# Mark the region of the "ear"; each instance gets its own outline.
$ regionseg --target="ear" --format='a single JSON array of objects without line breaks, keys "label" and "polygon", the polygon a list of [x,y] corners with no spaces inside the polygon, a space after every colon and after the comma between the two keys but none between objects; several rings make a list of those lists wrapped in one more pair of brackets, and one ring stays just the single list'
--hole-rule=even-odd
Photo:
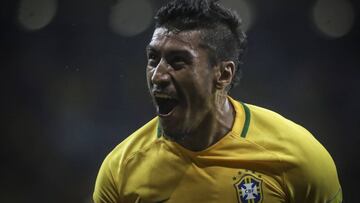
[{"label": "ear", "polygon": [[217,89],[224,89],[229,85],[230,85],[234,75],[235,69],[235,63],[232,61],[224,61],[220,62],[215,74],[215,85]]}]

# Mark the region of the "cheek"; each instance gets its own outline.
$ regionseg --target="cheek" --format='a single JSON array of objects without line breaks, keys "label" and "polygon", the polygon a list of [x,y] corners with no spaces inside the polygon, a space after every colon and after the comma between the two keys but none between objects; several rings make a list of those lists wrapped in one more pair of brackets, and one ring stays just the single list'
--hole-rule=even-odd
[{"label": "cheek", "polygon": [[211,71],[202,69],[201,71],[195,72],[194,71],[193,78],[193,85],[199,92],[205,96],[209,96],[212,92],[213,84],[213,76]]},{"label": "cheek", "polygon": [[174,75],[174,79],[178,82],[179,87],[184,94],[187,99],[188,100],[192,102],[190,103],[202,103],[206,100],[208,100],[211,94],[211,86],[212,88],[211,78],[207,77],[207,75],[202,73],[194,72],[196,71],[192,72],[187,72],[181,73]]},{"label": "cheek", "polygon": [[151,85],[151,79],[154,72],[154,70],[149,68],[146,68],[146,75],[147,83],[150,88]]}]

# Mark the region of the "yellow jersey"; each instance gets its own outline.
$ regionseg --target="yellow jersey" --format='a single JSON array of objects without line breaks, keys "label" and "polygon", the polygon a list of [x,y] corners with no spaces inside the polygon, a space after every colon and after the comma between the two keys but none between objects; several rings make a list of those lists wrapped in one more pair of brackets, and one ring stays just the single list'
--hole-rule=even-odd
[{"label": "yellow jersey", "polygon": [[203,151],[193,152],[172,141],[165,138],[162,134],[158,119],[155,118],[139,129],[118,145],[105,159],[99,171],[94,190],[93,197],[95,203],[218,203],[277,203],[281,202],[302,203],[327,203],[331,202],[338,203],[342,201],[342,194],[334,161],[326,150],[306,129],[274,112],[255,106],[238,102],[229,97],[236,113],[232,129],[219,141]]}]

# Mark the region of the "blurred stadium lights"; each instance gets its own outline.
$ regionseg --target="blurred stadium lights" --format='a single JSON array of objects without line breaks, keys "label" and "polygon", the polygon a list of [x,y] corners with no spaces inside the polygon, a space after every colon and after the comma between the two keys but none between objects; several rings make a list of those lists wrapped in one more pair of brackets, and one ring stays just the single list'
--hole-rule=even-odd
[{"label": "blurred stadium lights", "polygon": [[244,31],[248,31],[251,27],[251,25],[253,25],[255,18],[255,12],[253,8],[253,6],[250,1],[242,0],[223,0],[219,2],[226,7],[228,7],[236,11],[238,11],[237,12],[241,18],[243,23],[242,28],[243,26]]},{"label": "blurred stadium lights", "polygon": [[57,0],[21,0],[19,3],[18,18],[18,22],[21,27],[27,30],[32,31],[38,30],[43,28],[49,24],[56,14],[57,10],[57,6],[58,4]]},{"label": "blurred stadium lights", "polygon": [[351,29],[353,25],[355,16],[355,12],[352,4],[347,0],[318,0],[314,5],[312,12],[312,19],[316,27],[320,33],[327,37],[332,38],[338,38],[343,36],[347,34]]},{"label": "blurred stadium lights", "polygon": [[153,7],[148,0],[120,0],[117,4],[112,7],[110,15],[110,27],[114,32],[126,37],[133,36],[139,34],[147,29],[151,24],[153,17]]}]

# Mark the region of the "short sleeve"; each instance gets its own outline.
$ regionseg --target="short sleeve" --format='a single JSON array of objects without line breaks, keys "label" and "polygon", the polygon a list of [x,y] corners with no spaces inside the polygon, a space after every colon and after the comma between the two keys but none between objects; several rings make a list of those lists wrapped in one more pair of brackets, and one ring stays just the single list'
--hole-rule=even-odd
[{"label": "short sleeve", "polygon": [[327,203],[342,203],[342,193],[335,164],[329,153],[322,146],[319,148],[313,149],[312,153],[306,154],[307,157],[303,157],[303,162],[296,166],[288,170],[284,177],[285,183],[287,187],[288,192],[288,196],[289,202],[300,203],[306,202]]},{"label": "short sleeve", "polygon": [[93,199],[94,203],[117,203],[118,201],[118,193],[113,174],[111,170],[110,156],[107,156],[102,164],[98,173],[95,185],[95,187],[93,195]]}]

